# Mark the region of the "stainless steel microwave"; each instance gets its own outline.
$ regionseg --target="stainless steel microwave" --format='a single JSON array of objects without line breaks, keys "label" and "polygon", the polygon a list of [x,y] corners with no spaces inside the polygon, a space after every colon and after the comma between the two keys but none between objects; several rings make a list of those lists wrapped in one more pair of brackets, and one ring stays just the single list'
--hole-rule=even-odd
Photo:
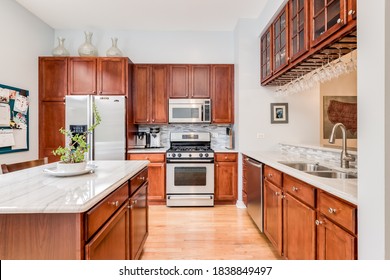
[{"label": "stainless steel microwave", "polygon": [[211,123],[211,99],[169,99],[169,123]]}]

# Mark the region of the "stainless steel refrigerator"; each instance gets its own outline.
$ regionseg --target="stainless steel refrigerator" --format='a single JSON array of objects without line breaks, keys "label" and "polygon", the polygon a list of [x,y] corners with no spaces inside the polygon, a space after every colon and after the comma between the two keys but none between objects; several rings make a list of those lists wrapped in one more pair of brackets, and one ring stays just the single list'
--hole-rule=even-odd
[{"label": "stainless steel refrigerator", "polygon": [[96,104],[96,107],[101,117],[101,122],[88,137],[87,141],[90,146],[90,150],[88,156],[88,160],[125,160],[126,128],[126,108],[124,96],[104,96],[80,95],[78,96],[66,96],[66,129],[76,133],[81,133],[85,131],[92,125],[94,120],[93,111],[93,104]]}]

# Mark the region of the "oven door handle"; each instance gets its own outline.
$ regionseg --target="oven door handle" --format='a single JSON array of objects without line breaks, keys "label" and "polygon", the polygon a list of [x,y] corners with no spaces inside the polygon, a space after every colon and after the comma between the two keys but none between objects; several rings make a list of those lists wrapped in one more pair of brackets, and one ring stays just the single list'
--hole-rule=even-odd
[{"label": "oven door handle", "polygon": [[214,163],[214,159],[206,160],[202,160],[192,159],[194,160],[188,159],[189,160],[185,159],[180,159],[182,160],[176,159],[178,160],[174,159],[170,159],[166,161],[168,162],[166,163]]},{"label": "oven door handle", "polygon": [[195,198],[198,199],[208,200],[213,199],[213,196],[211,195],[187,195],[183,196],[175,195],[174,196],[168,195],[167,198],[173,200],[190,200]]}]

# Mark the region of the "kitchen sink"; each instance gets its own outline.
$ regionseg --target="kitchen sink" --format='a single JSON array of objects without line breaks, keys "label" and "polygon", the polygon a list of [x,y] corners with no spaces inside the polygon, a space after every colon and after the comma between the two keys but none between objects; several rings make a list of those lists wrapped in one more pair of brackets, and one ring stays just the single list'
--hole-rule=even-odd
[{"label": "kitchen sink", "polygon": [[327,167],[320,165],[317,163],[298,162],[278,162],[281,163],[295,169],[306,172],[325,171],[331,171],[331,169]]},{"label": "kitchen sink", "polygon": [[278,162],[280,163],[311,175],[327,178],[342,179],[356,179],[357,177],[357,173],[351,172],[344,172],[332,169],[328,167],[320,165],[318,163],[296,162]]},{"label": "kitchen sink", "polygon": [[339,171],[332,170],[330,171],[313,171],[305,172],[311,175],[313,175],[321,177],[329,178],[346,179],[356,179],[358,174],[354,173],[343,172]]}]

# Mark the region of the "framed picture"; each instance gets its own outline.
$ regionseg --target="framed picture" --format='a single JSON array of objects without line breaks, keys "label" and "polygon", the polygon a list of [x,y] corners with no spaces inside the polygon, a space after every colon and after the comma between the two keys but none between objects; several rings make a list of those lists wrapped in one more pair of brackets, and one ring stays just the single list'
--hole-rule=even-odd
[{"label": "framed picture", "polygon": [[288,103],[271,103],[271,122],[272,124],[281,123],[288,123]]}]

